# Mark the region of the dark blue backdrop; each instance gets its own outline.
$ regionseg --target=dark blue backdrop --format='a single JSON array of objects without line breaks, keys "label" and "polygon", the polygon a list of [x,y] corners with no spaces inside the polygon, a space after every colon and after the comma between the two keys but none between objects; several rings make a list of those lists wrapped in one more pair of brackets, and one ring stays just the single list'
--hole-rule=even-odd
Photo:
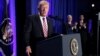
[{"label": "dark blue backdrop", "polygon": [[[55,31],[57,33],[62,33],[62,28],[63,30],[62,25],[62,23],[66,22],[67,16],[69,14],[71,14],[73,17],[73,21],[77,21],[78,15],[78,11],[79,13],[78,8],[78,4],[77,0],[46,0],[50,3],[50,8],[49,13],[48,17],[49,15],[52,19],[53,17]],[[41,0],[26,0],[26,15],[33,14],[37,14],[38,10],[38,8],[37,10],[38,2]]]},{"label": "dark blue backdrop", "polygon": [[5,5],[5,1],[4,0],[0,0],[0,25],[3,19],[4,11]]}]

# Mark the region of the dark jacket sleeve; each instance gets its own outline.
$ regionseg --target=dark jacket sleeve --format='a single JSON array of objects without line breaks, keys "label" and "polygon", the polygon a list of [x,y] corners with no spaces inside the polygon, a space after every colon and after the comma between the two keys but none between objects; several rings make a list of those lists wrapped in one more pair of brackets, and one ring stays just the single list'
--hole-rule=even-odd
[{"label": "dark jacket sleeve", "polygon": [[63,34],[67,34],[68,30],[68,25],[65,23],[63,23]]},{"label": "dark jacket sleeve", "polygon": [[32,36],[30,36],[32,29],[32,20],[31,16],[28,16],[26,19],[24,27],[24,35],[25,45],[28,46],[30,45],[30,37]]}]

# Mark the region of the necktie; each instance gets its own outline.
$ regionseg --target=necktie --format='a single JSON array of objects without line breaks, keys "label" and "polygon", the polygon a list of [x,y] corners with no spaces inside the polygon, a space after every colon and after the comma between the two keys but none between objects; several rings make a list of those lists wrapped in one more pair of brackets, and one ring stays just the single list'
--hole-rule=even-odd
[{"label": "necktie", "polygon": [[43,18],[43,27],[42,25],[43,29],[43,33],[45,38],[47,38],[48,34],[48,29],[46,21],[46,18]]}]

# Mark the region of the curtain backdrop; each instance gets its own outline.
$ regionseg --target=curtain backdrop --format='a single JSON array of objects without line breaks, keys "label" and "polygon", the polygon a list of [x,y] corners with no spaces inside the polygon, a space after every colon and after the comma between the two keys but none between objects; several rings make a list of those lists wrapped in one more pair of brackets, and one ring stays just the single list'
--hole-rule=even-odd
[{"label": "curtain backdrop", "polygon": [[[60,34],[61,32],[62,34],[62,28],[63,30],[62,26],[63,27],[62,23],[66,22],[67,18],[67,15],[70,14],[73,16],[73,20],[74,22],[77,21],[78,16],[78,12],[77,8],[78,10],[77,4],[78,6],[77,0],[46,0],[50,3],[50,7],[48,16],[52,18],[54,22],[54,24],[55,32]],[[26,15],[33,14],[37,14],[38,12],[38,8],[37,10],[38,2],[41,0],[29,0],[31,1],[27,0],[26,1]]]}]

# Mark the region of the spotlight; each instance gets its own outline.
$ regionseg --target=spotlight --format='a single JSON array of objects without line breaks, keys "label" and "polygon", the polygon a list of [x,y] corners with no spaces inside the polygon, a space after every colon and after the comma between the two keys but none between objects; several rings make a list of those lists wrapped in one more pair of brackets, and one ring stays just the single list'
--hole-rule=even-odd
[{"label": "spotlight", "polygon": [[95,4],[90,5],[93,7],[95,7]]}]

